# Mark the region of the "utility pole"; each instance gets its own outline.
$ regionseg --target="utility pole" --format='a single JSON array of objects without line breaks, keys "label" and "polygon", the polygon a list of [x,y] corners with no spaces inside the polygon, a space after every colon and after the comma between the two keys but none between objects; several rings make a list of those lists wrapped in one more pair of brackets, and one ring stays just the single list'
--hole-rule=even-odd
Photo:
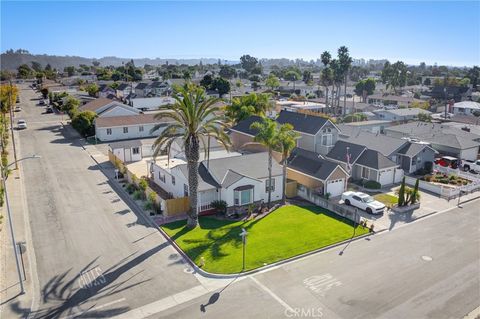
[{"label": "utility pole", "polygon": [[244,270],[245,272],[246,264],[245,266],[246,256],[246,241],[248,233],[245,229],[246,228],[242,228],[242,232],[239,234],[242,238],[243,250],[243,255],[242,253],[243,259],[242,273]]},{"label": "utility pole", "polygon": [[15,138],[13,130],[13,113],[12,106],[13,108],[12,99],[12,92],[13,88],[11,78],[9,80],[9,103],[10,123],[10,127],[12,139],[12,142],[14,153],[15,169],[18,169],[17,158],[16,147],[15,142]]}]

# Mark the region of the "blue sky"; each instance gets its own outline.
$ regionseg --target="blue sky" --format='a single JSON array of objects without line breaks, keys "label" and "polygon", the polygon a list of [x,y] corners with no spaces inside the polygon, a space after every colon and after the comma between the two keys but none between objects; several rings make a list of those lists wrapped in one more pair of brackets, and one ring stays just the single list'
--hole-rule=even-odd
[{"label": "blue sky", "polygon": [[425,62],[452,65],[480,65],[480,2],[425,2],[419,1],[397,2],[302,2],[274,1],[254,2],[249,1],[185,2],[174,1],[166,2],[95,1],[75,2],[30,2],[20,1],[6,2],[1,0],[1,50],[23,48],[33,53],[95,57],[109,56],[128,57],[194,58],[209,57],[236,60],[244,53],[263,58],[294,58],[317,59],[324,50],[335,51],[341,45],[347,45],[354,58],[385,58],[413,63]]}]

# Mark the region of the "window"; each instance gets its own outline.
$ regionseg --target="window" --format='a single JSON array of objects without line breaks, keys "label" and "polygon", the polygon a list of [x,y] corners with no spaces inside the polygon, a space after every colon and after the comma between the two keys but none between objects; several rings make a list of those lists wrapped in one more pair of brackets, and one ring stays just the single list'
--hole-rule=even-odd
[{"label": "window", "polygon": [[135,154],[139,154],[139,147],[136,147],[132,148],[132,153]]},{"label": "window", "polygon": [[123,127],[123,133],[126,133],[124,134],[128,133],[128,127]]},{"label": "window", "polygon": [[185,197],[188,196],[188,185],[184,184],[184,195]]},{"label": "window", "polygon": [[234,191],[234,204],[238,206],[249,204],[253,202],[253,188],[250,188],[250,189]]},{"label": "window", "polygon": [[[275,191],[275,180],[273,177],[271,180],[270,178],[271,186],[271,190],[272,192]],[[265,183],[265,191],[268,192],[269,190],[270,185],[269,180],[266,180]]]},{"label": "window", "polygon": [[172,185],[175,185],[175,177],[173,176],[171,176]]},{"label": "window", "polygon": [[106,130],[106,134],[108,135],[112,135],[112,129],[111,128],[107,128]]},{"label": "window", "polygon": [[362,167],[361,177],[365,179],[369,179],[369,169],[366,167]]},{"label": "window", "polygon": [[323,146],[331,146],[332,144],[332,134],[326,134],[322,135],[322,139],[321,141],[323,142],[321,142]]},{"label": "window", "polygon": [[143,132],[144,130],[143,124],[142,126],[139,126],[139,132]]},{"label": "window", "polygon": [[165,182],[165,174],[160,171],[159,170],[158,177],[159,175],[159,180],[163,182],[164,184]]}]

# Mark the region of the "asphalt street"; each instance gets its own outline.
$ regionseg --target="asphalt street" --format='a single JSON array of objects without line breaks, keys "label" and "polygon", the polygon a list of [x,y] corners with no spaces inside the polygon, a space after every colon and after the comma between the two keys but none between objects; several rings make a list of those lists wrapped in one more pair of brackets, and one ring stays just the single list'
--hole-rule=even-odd
[{"label": "asphalt street", "polygon": [[[40,301],[35,315],[39,318],[56,318],[81,315],[92,317],[108,317],[198,285],[198,281],[190,274],[184,272],[185,266],[174,249],[168,245],[162,236],[135,214],[115,192],[90,156],[81,148],[81,139],[71,127],[60,125],[61,116],[56,114],[45,114],[45,108],[36,105],[39,94],[24,88],[21,92],[22,110],[16,117],[26,119],[29,128],[19,132],[20,158],[37,154],[42,158],[23,162],[24,178],[38,273]],[[19,317],[27,316],[28,309],[16,304]]]}]

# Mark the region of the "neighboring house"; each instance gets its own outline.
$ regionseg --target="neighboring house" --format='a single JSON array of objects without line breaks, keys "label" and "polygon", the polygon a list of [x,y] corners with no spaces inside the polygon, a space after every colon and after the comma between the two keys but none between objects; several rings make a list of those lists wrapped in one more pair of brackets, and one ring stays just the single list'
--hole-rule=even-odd
[{"label": "neighboring house", "polygon": [[[328,119],[322,117],[292,112],[282,110],[276,120],[279,124],[283,124],[287,123],[291,124],[296,132],[301,136],[297,141],[297,147],[310,151],[326,155],[338,139],[340,129]],[[256,132],[250,128],[251,124],[255,122],[261,122],[262,118],[258,116],[252,116],[240,122],[232,128],[230,135],[234,149],[239,149],[246,144],[252,142]],[[249,151],[256,147],[256,151],[264,150],[264,148],[253,145],[249,145]]]},{"label": "neighboring house", "polygon": [[277,101],[276,103],[276,107],[277,111],[283,110],[293,112],[299,112],[303,111],[312,112],[316,112],[325,113],[326,105],[324,104],[308,101]]},{"label": "neighboring house", "polygon": [[390,126],[394,124],[390,121],[382,120],[368,120],[366,121],[354,122],[342,124],[337,125],[343,133],[344,130],[348,130],[351,128],[369,132],[374,133],[381,133],[383,134],[385,128]]},{"label": "neighboring house", "polygon": [[[377,151],[381,154],[397,164],[407,173],[412,173],[425,166],[427,162],[433,162],[437,152],[427,143],[421,143],[420,141],[410,140],[406,138],[402,138],[387,136],[379,133],[375,134],[357,130],[348,136],[342,135],[341,139],[347,142],[367,147],[369,149]],[[407,146],[410,144],[417,144],[407,152]]]},{"label": "neighboring house", "polygon": [[122,100],[128,96],[132,91],[132,84],[126,83],[121,83],[116,89],[116,95],[118,99]]},{"label": "neighboring house", "polygon": [[168,81],[155,81],[150,84],[150,94],[158,97],[163,96],[169,93],[171,89]]},{"label": "neighboring house", "polygon": [[[271,197],[272,201],[282,200],[282,167],[274,160],[272,168],[272,180],[268,182],[268,152],[252,154],[206,160],[199,162],[198,197],[198,212],[210,211],[212,201],[219,200],[224,200],[229,208],[246,210],[250,204],[268,201],[268,188],[272,189]],[[186,161],[175,158],[170,160],[166,159],[154,162],[151,169],[153,181],[168,193],[175,198],[188,196],[188,171]]]},{"label": "neighboring house", "polygon": [[371,180],[379,183],[384,186],[399,182],[403,176],[403,170],[398,167],[401,166],[376,150],[371,150],[364,146],[339,140],[327,156],[327,159],[340,163],[354,180]]},{"label": "neighboring house", "polygon": [[480,103],[471,101],[465,101],[461,102],[458,102],[453,105],[453,114],[458,115],[473,115],[475,112],[480,113]]},{"label": "neighboring house", "polygon": [[379,106],[383,106],[394,105],[404,107],[408,107],[414,102],[424,102],[423,100],[417,99],[413,97],[402,96],[390,95],[377,94],[373,94],[367,97],[367,99],[368,103],[371,104]]},{"label": "neighboring house", "polygon": [[170,97],[148,97],[144,98],[136,97],[137,98],[132,98],[129,100],[129,104],[133,107],[137,109],[146,111],[147,110],[156,110],[160,107],[167,105],[171,105],[175,103],[176,101],[174,98]]},{"label": "neighboring house", "polygon": [[144,82],[139,82],[135,87],[135,89],[133,93],[138,97],[146,97],[150,91],[150,87],[148,83]]},{"label": "neighboring house", "polygon": [[78,111],[87,111],[87,110],[97,113],[98,117],[102,117],[123,116],[136,115],[140,113],[140,111],[136,109],[117,101],[111,99],[103,98],[98,98],[81,106]]},{"label": "neighboring house", "polygon": [[139,161],[146,157],[151,157],[153,154],[153,149],[154,137],[149,139],[142,139],[128,140],[111,143],[109,144],[109,148],[112,153],[123,162],[130,162]]},{"label": "neighboring house", "polygon": [[99,87],[99,89],[98,94],[99,98],[107,98],[107,96],[112,95],[116,96],[116,92],[115,89],[114,89],[109,86],[105,84],[101,84]]},{"label": "neighboring house", "polygon": [[102,141],[114,141],[130,139],[134,139],[158,136],[162,131],[162,128],[152,133],[151,130],[155,125],[161,123],[165,126],[169,123],[168,119],[161,119],[159,120],[154,118],[154,114],[137,114],[135,115],[104,117],[99,117],[95,119],[95,130],[96,138]]},{"label": "neighboring house", "polygon": [[401,108],[399,109],[392,109],[390,110],[386,109],[374,110],[373,113],[375,113],[378,119],[390,121],[402,121],[417,120],[420,113],[423,113],[431,116],[431,112],[423,109],[417,108]]},{"label": "neighboring house", "polygon": [[[211,138],[210,141],[206,140],[205,143],[205,147],[209,149],[207,157],[203,143],[201,143],[200,148],[200,160],[231,157],[234,156],[240,156],[242,153],[233,152],[228,150],[220,143],[214,138]],[[171,144],[170,151],[170,158],[177,158],[186,161],[185,148],[181,139],[177,139]]]},{"label": "neighboring house", "polygon": [[475,134],[464,130],[446,125],[440,124],[420,122],[413,122],[390,127],[385,129],[385,134],[388,136],[398,138],[408,138],[429,143],[431,147],[442,155],[449,156],[453,156],[465,160],[476,160],[478,155],[480,143],[480,135]]},{"label": "neighboring house", "polygon": [[295,148],[292,152],[287,162],[287,174],[288,178],[297,182],[299,188],[304,187],[308,188],[316,193],[324,196],[328,193],[331,197],[339,196],[345,191],[347,190],[347,181],[349,177],[348,173],[342,166],[335,162],[327,160],[319,154],[298,148]]}]

